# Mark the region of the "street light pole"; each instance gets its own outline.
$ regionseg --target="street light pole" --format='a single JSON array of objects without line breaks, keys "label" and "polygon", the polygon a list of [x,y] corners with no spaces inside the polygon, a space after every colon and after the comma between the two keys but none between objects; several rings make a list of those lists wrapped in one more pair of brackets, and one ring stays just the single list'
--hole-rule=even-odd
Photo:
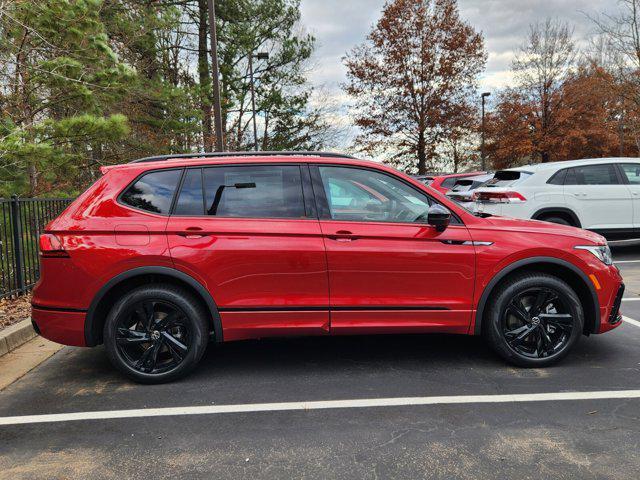
[{"label": "street light pole", "polygon": [[252,116],[254,139],[254,150],[257,151],[259,150],[258,143],[256,117],[255,88],[254,80],[253,59],[254,57],[260,60],[268,60],[269,56],[269,52],[260,52],[256,55],[250,52],[249,59],[250,89],[251,94],[252,110]]},{"label": "street light pole", "polygon": [[217,44],[216,21],[214,0],[208,0],[208,13],[210,32],[212,70],[213,102],[216,142],[216,151],[220,152],[224,151],[224,145],[221,108],[218,59],[217,48]]},{"label": "street light pole", "polygon": [[488,92],[481,93],[482,105],[482,115],[481,138],[481,169],[486,172],[486,165],[485,142],[485,106],[486,98],[492,94]]}]

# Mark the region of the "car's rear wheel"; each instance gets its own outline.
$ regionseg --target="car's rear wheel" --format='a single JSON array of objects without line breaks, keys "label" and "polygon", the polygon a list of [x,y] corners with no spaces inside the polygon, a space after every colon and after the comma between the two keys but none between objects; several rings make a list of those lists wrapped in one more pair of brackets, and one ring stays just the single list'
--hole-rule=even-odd
[{"label": "car's rear wheel", "polygon": [[583,311],[579,298],[568,284],[557,277],[540,273],[525,273],[507,279],[491,297],[489,310],[483,326],[483,332],[492,348],[501,356],[509,362],[522,367],[544,367],[552,365],[565,357],[578,341],[583,331],[584,317]]},{"label": "car's rear wheel", "polygon": [[126,294],[116,302],[106,320],[104,330],[104,341],[108,357],[113,365],[129,377],[140,383],[163,383],[183,377],[193,370],[206,350],[208,336],[207,331],[206,313],[200,303],[189,292],[172,285],[156,284],[137,288]]},{"label": "car's rear wheel", "polygon": [[566,219],[562,217],[554,216],[550,216],[542,219],[544,221],[557,224],[569,226],[574,226],[571,222]]}]

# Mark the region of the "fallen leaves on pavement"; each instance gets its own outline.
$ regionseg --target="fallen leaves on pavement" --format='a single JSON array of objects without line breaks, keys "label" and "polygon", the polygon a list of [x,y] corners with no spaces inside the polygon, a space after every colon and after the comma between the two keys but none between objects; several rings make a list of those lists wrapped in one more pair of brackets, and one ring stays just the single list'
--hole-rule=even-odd
[{"label": "fallen leaves on pavement", "polygon": [[31,295],[25,295],[20,297],[12,299],[4,299],[0,300],[0,330],[8,326],[19,322],[30,317],[30,303]]}]

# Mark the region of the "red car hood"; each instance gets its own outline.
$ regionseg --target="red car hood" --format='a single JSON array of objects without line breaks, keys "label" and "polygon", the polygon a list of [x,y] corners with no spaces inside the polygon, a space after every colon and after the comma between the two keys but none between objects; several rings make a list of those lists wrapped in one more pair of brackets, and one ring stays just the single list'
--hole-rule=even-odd
[{"label": "red car hood", "polygon": [[503,231],[510,231],[539,233],[566,236],[588,241],[589,242],[602,245],[606,244],[606,239],[602,236],[593,232],[574,227],[534,220],[529,220],[510,218],[498,216],[492,216],[484,219],[494,227]]}]

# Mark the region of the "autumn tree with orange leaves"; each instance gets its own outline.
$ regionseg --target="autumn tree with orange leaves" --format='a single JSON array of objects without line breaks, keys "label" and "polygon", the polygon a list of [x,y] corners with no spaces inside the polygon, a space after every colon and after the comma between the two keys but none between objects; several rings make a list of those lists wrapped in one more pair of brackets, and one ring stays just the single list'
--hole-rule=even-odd
[{"label": "autumn tree with orange leaves", "polygon": [[486,61],[483,36],[460,18],[456,0],[389,0],[384,6],[382,16],[368,36],[365,42],[348,53],[344,60],[347,68],[347,82],[344,89],[353,99],[353,117],[361,133],[355,141],[359,149],[370,154],[385,153],[390,162],[406,170],[424,174],[430,166],[438,147],[451,131],[473,128],[474,117],[469,115],[470,100],[475,92],[477,77],[483,71]]},{"label": "autumn tree with orange leaves", "polygon": [[487,130],[487,153],[494,168],[503,168],[522,164],[588,158],[616,156],[622,151],[630,155],[638,155],[638,149],[630,136],[621,139],[620,126],[623,108],[627,124],[635,117],[634,109],[624,102],[623,86],[610,71],[593,58],[578,62],[571,30],[567,24],[549,20],[531,26],[527,40],[513,66],[515,85],[501,92],[492,112],[488,115]]}]

